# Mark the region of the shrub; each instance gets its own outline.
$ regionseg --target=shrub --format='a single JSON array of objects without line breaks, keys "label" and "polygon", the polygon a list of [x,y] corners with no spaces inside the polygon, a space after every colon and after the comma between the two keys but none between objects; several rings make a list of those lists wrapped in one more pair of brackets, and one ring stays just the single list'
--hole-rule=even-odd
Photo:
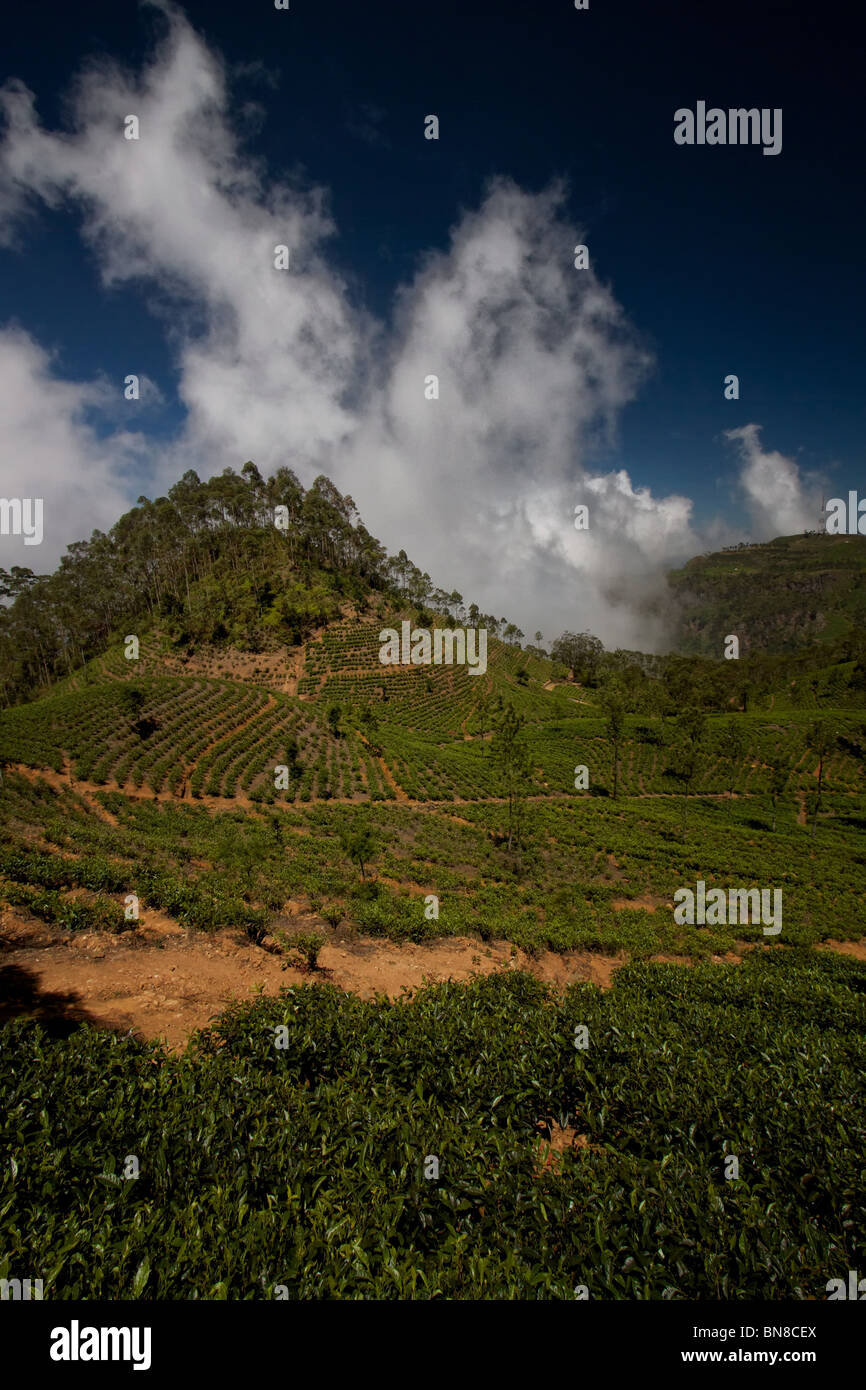
[{"label": "shrub", "polygon": [[297,951],[303,958],[309,970],[314,972],[318,967],[318,960],[319,952],[326,943],[326,939],[323,934],[316,932],[299,933],[291,940],[290,949]]}]

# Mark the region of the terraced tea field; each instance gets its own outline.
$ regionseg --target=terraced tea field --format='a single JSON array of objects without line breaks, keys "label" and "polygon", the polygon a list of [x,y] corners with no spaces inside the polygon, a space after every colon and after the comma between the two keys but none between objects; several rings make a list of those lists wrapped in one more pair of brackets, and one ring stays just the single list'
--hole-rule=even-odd
[{"label": "terraced tea field", "polygon": [[[835,733],[819,759],[809,711],[777,708],[707,717],[703,756],[687,787],[676,767],[676,721],[629,713],[614,747],[603,703],[544,660],[492,640],[489,670],[478,678],[459,668],[381,668],[375,626],[344,620],[296,654],[297,693],[283,691],[272,657],[260,659],[262,684],[217,673],[237,663],[200,653],[195,672],[162,661],[153,636],[135,673],[115,648],[52,691],[0,714],[0,896],[7,996],[4,1120],[17,1171],[0,1170],[1,1275],[28,1254],[56,1297],[222,1298],[331,1297],[575,1298],[817,1298],[831,1275],[864,1259],[862,1051],[866,800],[862,783],[863,715],[855,709],[823,710]],[[783,893],[781,932],[768,938],[760,921],[678,922],[674,894],[699,882],[726,890],[772,885]],[[526,756],[519,844],[509,849],[509,795],[492,730],[505,705],[522,714]],[[117,1184],[118,1145],[141,1163],[136,1184]],[[154,994],[160,957],[169,967],[178,998]],[[154,1018],[171,1022],[173,1052],[162,1051]],[[199,1034],[205,999],[222,1018]],[[464,982],[435,984],[437,969]]]},{"label": "terraced tea field", "polygon": [[[143,645],[141,670],[116,647],[49,696],[0,713],[0,757],[10,764],[68,770],[76,782],[158,794],[280,803],[332,800],[485,801],[501,790],[488,746],[497,709],[506,701],[524,718],[530,767],[527,789],[531,795],[575,797],[575,768],[587,766],[592,794],[607,793],[613,785],[613,752],[594,693],[555,679],[554,664],[491,639],[489,671],[475,678],[462,666],[382,666],[378,660],[380,625],[346,621],[306,646],[297,696],[247,682],[158,673],[160,644],[154,637]],[[814,788],[816,761],[803,739],[812,715],[806,710],[767,711],[745,715],[709,717],[709,750],[689,790],[702,795],[767,796],[776,766],[789,770],[788,796],[801,805]],[[667,755],[671,721],[628,715],[618,759],[619,790],[626,796],[677,794]],[[832,712],[841,738],[823,762],[822,787],[829,793],[858,793],[862,788],[863,718],[856,709]],[[732,760],[726,746],[731,718],[742,732],[744,744]],[[141,695],[134,719],[124,703],[124,688],[134,685]],[[275,768],[293,762],[288,786],[276,786]],[[337,726],[329,725],[328,711],[339,706]]]}]

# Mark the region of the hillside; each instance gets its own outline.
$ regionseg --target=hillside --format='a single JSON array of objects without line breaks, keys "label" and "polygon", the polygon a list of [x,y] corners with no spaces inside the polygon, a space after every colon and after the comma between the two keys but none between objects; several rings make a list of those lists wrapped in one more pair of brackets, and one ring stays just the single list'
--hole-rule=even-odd
[{"label": "hillside", "polygon": [[827,645],[849,641],[862,650],[866,611],[866,537],[813,533],[775,539],[764,544],[742,545],[692,559],[685,567],[667,576],[677,603],[675,644],[681,652],[720,657],[728,633],[739,635],[741,657],[758,652],[772,654],[799,652],[818,643]]},{"label": "hillside", "polygon": [[[301,1297],[563,1297],[581,1281],[595,1298],[815,1297],[830,1270],[854,1268],[866,1224],[859,1175],[866,885],[864,672],[850,638],[738,661],[595,650],[567,670],[507,622],[432,584],[402,553],[390,559],[326,479],[298,492],[288,475],[265,485],[248,465],[242,478],[192,479],[76,549],[53,577],[6,575],[0,665],[7,706],[0,714],[0,1025],[17,1060],[4,1079],[0,1131],[16,1167],[0,1169],[0,1233],[6,1258],[45,1272],[50,1297]],[[486,670],[475,676],[463,664],[382,664],[381,631],[405,623],[434,632],[471,625],[487,632]],[[724,894],[770,885],[784,897],[777,936],[756,917],[682,921],[675,895],[700,881]],[[721,556],[711,606],[720,625],[736,557]],[[142,1165],[139,1180],[115,1192],[127,1148]],[[743,1164],[743,1184],[729,1183],[721,1161],[730,1144]],[[768,549],[796,585],[798,572],[785,541]],[[271,524],[280,497],[293,505],[287,531]],[[805,1126],[819,1148],[805,1160],[795,1139]]]}]

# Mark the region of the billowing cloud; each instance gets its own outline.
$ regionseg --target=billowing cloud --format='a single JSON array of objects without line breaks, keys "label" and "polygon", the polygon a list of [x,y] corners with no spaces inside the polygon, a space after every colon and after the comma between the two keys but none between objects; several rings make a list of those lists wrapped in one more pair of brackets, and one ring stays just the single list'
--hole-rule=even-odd
[{"label": "billowing cloud", "polygon": [[[607,641],[623,642],[645,636],[625,598],[623,579],[659,569],[660,539],[678,526],[686,555],[689,505],[683,498],[655,502],[647,490],[631,495],[638,508],[610,504],[608,479],[587,483],[581,461],[592,446],[613,439],[618,411],[633,395],[651,364],[612,296],[589,270],[574,270],[573,247],[581,238],[563,217],[564,188],[558,186],[530,195],[502,178],[490,184],[479,210],[467,213],[453,230],[449,250],[431,256],[402,295],[380,389],[370,395],[362,424],[334,468],[338,481],[349,488],[362,510],[371,512],[386,544],[406,544],[407,531],[415,534],[410,553],[432,574],[445,575],[487,609],[505,608],[528,633],[541,623],[550,632],[567,625],[603,630]],[[592,501],[589,532],[574,531],[574,505]]]},{"label": "billowing cloud", "polygon": [[[0,93],[7,126],[0,171],[19,211],[39,198],[53,208],[68,200],[84,213],[84,235],[96,253],[104,284],[137,283],[164,317],[177,357],[179,393],[188,413],[183,439],[159,461],[163,481],[195,458],[224,465],[253,456],[265,472],[288,459],[312,466],[328,448],[337,444],[355,423],[342,401],[356,371],[365,327],[351,309],[343,284],[322,259],[320,245],[334,233],[324,190],[286,183],[265,184],[259,166],[242,152],[229,121],[229,92],[224,67],[173,6],[159,5],[169,19],[166,37],[139,76],[104,61],[90,65],[77,81],[69,101],[70,132],[48,132],[38,124],[33,94],[15,80]],[[275,247],[288,248],[290,271],[275,269]],[[128,115],[138,117],[139,139],[125,139],[124,124]]]},{"label": "billowing cloud", "polygon": [[41,574],[52,571],[69,542],[89,536],[94,529],[107,530],[129,506],[130,493],[138,495],[130,479],[142,471],[148,441],[130,430],[115,430],[108,439],[98,436],[90,422],[92,413],[106,408],[110,389],[106,382],[74,382],[56,377],[50,356],[22,329],[13,327],[0,330],[0,413],[4,443],[3,496],[43,500],[43,537],[41,545],[25,545],[23,536],[2,537],[2,568],[21,565]]},{"label": "billowing cloud", "polygon": [[813,481],[804,476],[796,462],[776,451],[765,451],[760,440],[761,426],[751,423],[742,427],[726,431],[726,437],[737,446],[741,462],[739,482],[750,518],[753,540],[764,540],[815,528],[819,519]]},{"label": "billowing cloud", "polygon": [[[0,91],[6,130],[0,149],[2,237],[12,246],[23,216],[42,205],[76,208],[105,285],[134,283],[163,322],[174,353],[185,423],[173,442],[151,442],[123,427],[105,382],[62,382],[35,341],[13,327],[0,340],[6,445],[5,494],[33,495],[35,475],[58,521],[35,569],[57,561],[60,544],[105,527],[143,491],[162,491],[189,466],[206,475],[252,457],[265,474],[288,462],[307,484],[321,470],[354,497],[368,525],[393,550],[403,547],[434,579],[533,631],[588,627],[611,645],[647,646],[664,642],[663,624],[645,611],[663,594],[663,571],[706,545],[693,527],[688,497],[657,497],[622,470],[600,473],[595,462],[615,440],[617,416],[648,376],[653,364],[610,291],[587,269],[574,269],[572,248],[584,238],[566,215],[566,189],[558,184],[532,195],[507,179],[496,179],[454,226],[447,249],[431,254],[399,295],[393,325],[387,329],[362,312],[325,254],[334,232],[326,191],[294,178],[271,179],[240,145],[225,66],[173,5],[160,0],[165,36],[139,73],[102,61],[87,66],[70,93],[68,129],[54,133],[41,127],[33,94],[15,80]],[[744,484],[758,520],[777,532],[800,527],[787,460],[761,453],[756,437],[742,434]],[[590,530],[578,533],[572,523],[577,502],[590,506]],[[274,268],[275,247],[289,247],[290,271]],[[126,420],[145,428],[146,394]],[[140,139],[123,138],[128,115],[138,117]],[[438,378],[438,399],[426,399],[425,382]],[[90,422],[101,409],[104,427],[97,437]]]}]

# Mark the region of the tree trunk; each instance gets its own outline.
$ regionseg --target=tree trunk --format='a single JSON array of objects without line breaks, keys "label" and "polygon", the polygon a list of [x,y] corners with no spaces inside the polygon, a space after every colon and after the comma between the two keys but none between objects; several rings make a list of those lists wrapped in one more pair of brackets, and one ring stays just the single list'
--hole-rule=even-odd
[{"label": "tree trunk", "polygon": [[812,827],[811,838],[814,838],[817,825],[818,812],[820,803],[823,767],[823,755],[819,758],[818,785],[815,808]]}]

